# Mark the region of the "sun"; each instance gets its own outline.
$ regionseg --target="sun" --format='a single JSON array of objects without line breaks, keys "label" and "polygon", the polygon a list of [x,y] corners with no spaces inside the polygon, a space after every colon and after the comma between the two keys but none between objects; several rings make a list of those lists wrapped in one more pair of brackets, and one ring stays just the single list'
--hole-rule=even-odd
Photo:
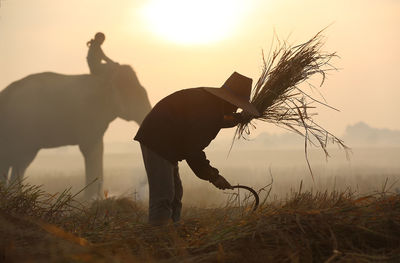
[{"label": "sun", "polygon": [[229,36],[234,30],[243,15],[246,0],[155,0],[151,0],[142,8],[142,14],[151,31],[165,39],[180,44],[204,44],[216,42]]}]

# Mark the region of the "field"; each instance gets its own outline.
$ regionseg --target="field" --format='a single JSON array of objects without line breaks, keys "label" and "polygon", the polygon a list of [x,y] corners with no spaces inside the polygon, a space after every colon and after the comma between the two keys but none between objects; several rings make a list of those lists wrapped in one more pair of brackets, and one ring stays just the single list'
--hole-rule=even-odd
[{"label": "field", "polygon": [[[235,149],[228,155],[229,145],[223,146],[218,146],[206,153],[213,166],[218,168],[221,174],[232,184],[242,184],[258,189],[267,185],[273,180],[273,187],[270,195],[282,200],[291,189],[297,189],[301,181],[303,181],[303,189],[325,191],[337,190],[344,191],[349,187],[361,194],[367,194],[381,189],[386,179],[393,183],[400,178],[400,164],[398,160],[400,153],[400,148],[355,148],[348,161],[344,152],[336,149],[330,150],[331,156],[327,161],[322,153],[318,150],[311,150],[309,159],[313,170],[315,182],[313,182],[304,157],[304,150],[289,150],[285,149],[269,150],[251,149],[247,150]],[[35,185],[43,185],[43,190],[54,193],[62,191],[72,185],[71,191],[76,192],[84,187],[84,171],[83,160],[76,147],[72,147],[59,150],[47,150],[41,152],[28,170],[26,176],[26,182]],[[147,192],[147,181],[139,149],[134,144],[130,152],[125,149],[110,150],[107,154],[107,146],[104,163],[105,170],[104,187],[109,196],[129,196],[146,202]],[[184,190],[184,204],[192,206],[206,207],[219,205],[226,200],[226,195],[208,183],[197,178],[191,171],[185,162],[180,162],[180,172]],[[392,190],[400,188],[400,184],[395,184]]]},{"label": "field", "polygon": [[[241,203],[237,202],[236,191],[221,191],[195,177],[185,164],[181,164],[181,175],[184,187],[184,205],[182,221],[177,225],[171,225],[161,228],[149,227],[146,223],[147,187],[142,163],[139,152],[105,152],[105,199],[90,204],[72,196],[84,186],[83,162],[75,147],[61,150],[43,151],[37,158],[27,173],[26,186],[22,192],[11,189],[1,188],[0,233],[3,237],[0,243],[0,260],[7,262],[221,262],[400,262],[400,198],[399,193],[400,165],[397,160],[400,153],[398,148],[353,149],[351,160],[347,161],[343,152],[332,150],[332,158],[327,162],[319,152],[310,152],[310,159],[314,174],[314,183],[306,166],[303,150],[232,151],[227,159],[227,151],[213,150],[208,152],[209,159],[231,183],[251,186],[260,193],[261,204],[257,212],[251,213],[252,199],[241,192]],[[70,191],[64,191],[71,186]]]}]

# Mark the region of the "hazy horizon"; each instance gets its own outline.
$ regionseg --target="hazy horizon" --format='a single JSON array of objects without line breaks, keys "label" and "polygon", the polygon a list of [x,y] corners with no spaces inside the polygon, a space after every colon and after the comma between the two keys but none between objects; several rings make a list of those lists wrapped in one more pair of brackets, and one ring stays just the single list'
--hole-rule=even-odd
[{"label": "hazy horizon", "polygon": [[[93,1],[10,0],[1,2],[0,15],[0,91],[12,82],[31,74],[47,71],[69,74],[89,74],[86,59],[87,48],[86,43],[100,30],[107,36],[102,49],[108,56],[121,64],[129,64],[134,68],[153,105],[165,96],[177,90],[200,86],[219,87],[235,71],[251,77],[256,83],[262,68],[261,50],[268,51],[271,46],[274,32],[282,39],[286,39],[294,45],[308,40],[327,25],[324,51],[336,52],[340,57],[332,62],[339,70],[329,74],[321,91],[328,104],[340,110],[340,112],[318,107],[315,119],[329,131],[340,137],[344,134],[348,126],[363,122],[375,129],[400,130],[400,124],[398,120],[400,90],[397,78],[400,74],[398,63],[400,56],[400,32],[398,28],[400,21],[400,1],[389,0],[377,1],[347,1],[323,2],[315,0],[293,1],[232,0],[206,1],[172,0],[167,3],[159,0],[121,1],[117,4],[103,0]],[[235,146],[227,159],[234,128],[221,131],[214,143],[207,150],[212,164],[221,169],[222,174],[233,173],[233,183],[238,183],[241,174],[253,174],[258,178],[268,173],[268,167],[272,167],[274,175],[285,180],[277,183],[282,191],[290,189],[290,185],[298,184],[298,178],[290,178],[293,173],[301,175],[310,180],[304,156],[304,149],[286,150],[276,150],[263,143],[258,149]],[[351,175],[352,185],[357,184],[357,175],[369,176],[372,185],[386,176],[398,177],[399,168],[397,164],[398,148],[360,149],[356,147],[355,164],[347,163],[344,152],[336,151],[326,167],[324,155],[317,149],[310,159],[327,181],[330,176]],[[139,126],[119,119],[111,124],[105,135],[105,179],[116,174],[119,179],[112,182],[121,187],[134,185],[133,180],[142,180],[145,176],[138,144],[132,140]],[[28,177],[41,184],[46,182],[41,176],[77,179],[82,185],[84,178],[83,160],[76,147],[41,151],[27,171]],[[262,133],[274,134],[278,137],[284,135],[286,131],[271,124],[257,123],[257,129],[252,132],[253,139]],[[108,146],[114,142],[126,142],[131,148],[123,154],[113,153]],[[208,188],[208,193],[217,191],[204,182],[192,175],[185,180]],[[264,181],[239,181],[262,186]],[[69,187],[67,179],[60,181],[62,187]],[[191,173],[184,164],[183,174]],[[313,83],[320,83],[318,77]],[[200,9],[204,16],[198,15]]]},{"label": "hazy horizon", "polygon": [[[292,190],[297,189],[303,180],[303,190],[326,191],[345,191],[350,189],[361,195],[381,190],[388,178],[387,188],[391,187],[390,191],[400,191],[399,178],[400,165],[397,161],[400,151],[400,147],[394,148],[355,148],[349,161],[343,151],[335,149],[330,150],[331,157],[326,160],[323,153],[317,149],[310,150],[309,160],[313,170],[314,182],[307,166],[303,149],[292,150],[282,149],[242,150],[235,147],[229,155],[229,147],[216,149],[211,148],[205,151],[210,161],[230,183],[250,186],[257,190],[269,184],[273,179],[273,189],[272,194],[281,199],[285,197]],[[43,189],[51,193],[60,192],[72,186],[71,192],[75,193],[84,187],[84,163],[78,149],[74,148],[66,152],[50,152],[42,151],[28,169],[26,173],[26,183],[41,185]],[[104,153],[104,190],[108,191],[110,196],[126,196],[132,198],[136,197],[146,202],[148,196],[148,189],[146,175],[139,147],[133,145],[130,153]],[[180,162],[180,173],[184,188],[184,196],[183,201],[185,205],[205,206],[223,204],[226,197],[226,191],[217,190],[211,183],[197,178],[185,162]]]},{"label": "hazy horizon", "polygon": [[[400,95],[396,78],[400,74],[399,61],[400,32],[397,27],[400,23],[400,2],[391,0],[377,1],[337,1],[330,3],[313,0],[297,1],[230,1],[216,1],[214,5],[205,1],[201,7],[207,12],[211,10],[210,20],[219,15],[234,15],[230,24],[216,40],[210,38],[208,42],[200,41],[189,44],[167,39],[173,35],[167,35],[172,26],[160,35],[143,16],[143,10],[161,1],[120,1],[118,5],[107,0],[55,2],[50,0],[30,1],[2,1],[0,12],[0,91],[12,82],[33,73],[51,71],[67,74],[79,74],[88,73],[85,57],[87,50],[86,43],[99,30],[107,35],[103,48],[108,56],[119,63],[132,65],[149,95],[152,105],[165,96],[177,90],[200,86],[219,87],[234,70],[253,78],[254,83],[259,76],[262,63],[261,50],[269,50],[274,30],[282,39],[288,39],[290,43],[298,44],[307,40],[324,27],[330,25],[325,32],[326,42],[324,50],[337,52],[340,57],[333,64],[341,70],[330,74],[321,90],[328,103],[341,111],[340,112],[319,108],[317,120],[330,131],[340,135],[347,125],[363,121],[377,128],[400,129],[400,122],[396,121],[400,107],[397,99]],[[127,123],[119,119],[112,123],[105,137],[105,141],[130,141],[138,127],[135,123]],[[264,131],[280,133],[285,132],[272,125],[259,123],[256,133]],[[180,3],[172,0],[171,5]],[[184,15],[181,10],[176,16]]]}]

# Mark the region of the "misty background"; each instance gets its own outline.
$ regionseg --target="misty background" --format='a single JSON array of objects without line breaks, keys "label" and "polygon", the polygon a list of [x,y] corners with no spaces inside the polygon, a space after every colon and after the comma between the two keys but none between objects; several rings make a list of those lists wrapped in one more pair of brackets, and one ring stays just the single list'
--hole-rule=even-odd
[{"label": "misty background", "polygon": [[[398,161],[400,154],[400,131],[374,128],[363,122],[359,122],[346,128],[345,132],[341,137],[351,149],[348,159],[345,152],[334,145],[329,146],[330,157],[326,159],[322,149],[309,146],[309,159],[313,172],[314,182],[307,165],[304,150],[304,139],[296,134],[287,132],[278,134],[263,132],[253,138],[236,140],[230,151],[234,132],[233,128],[223,136],[218,136],[206,149],[207,156],[213,166],[219,169],[221,174],[227,178],[232,184],[241,184],[250,186],[258,190],[272,182],[271,198],[283,199],[293,190],[297,190],[302,182],[303,189],[324,191],[328,190],[353,191],[357,194],[366,194],[382,190],[387,179],[386,188],[392,191],[399,191],[400,165]],[[105,166],[104,188],[109,196],[128,196],[138,200],[147,201],[148,190],[146,177],[139,145],[135,140],[125,142],[110,142],[105,144],[104,168]],[[45,190],[52,192],[60,192],[72,185],[72,192],[76,192],[84,187],[84,170],[83,159],[77,147],[72,146],[53,149],[41,150],[35,160],[26,173],[26,182],[42,185]],[[221,205],[226,201],[228,192],[220,191],[207,182],[196,177],[184,161],[180,165],[180,172],[184,189],[184,205],[209,206]]]},{"label": "misty background", "polygon": [[[172,42],[154,32],[142,14],[143,8],[157,0],[122,0],[115,2],[104,0],[76,0],[64,1],[42,0],[3,0],[0,9],[0,90],[14,81],[33,73],[51,71],[66,74],[79,74],[88,73],[86,61],[87,43],[98,30],[104,32],[106,36],[103,49],[107,56],[121,64],[129,64],[134,68],[142,85],[146,88],[152,105],[164,97],[177,90],[199,86],[220,87],[234,70],[257,81],[261,71],[262,62],[261,51],[268,51],[272,44],[272,37],[274,32],[291,43],[298,44],[308,40],[327,25],[325,51],[336,52],[340,57],[332,62],[340,71],[329,74],[321,90],[328,103],[341,111],[337,112],[320,107],[317,119],[322,125],[335,134],[343,134],[346,126],[363,121],[376,128],[400,130],[400,124],[398,120],[400,90],[397,78],[400,74],[398,63],[400,56],[400,29],[400,1],[396,0],[339,0],[334,2],[314,0],[245,0],[231,0],[217,12],[221,17],[237,4],[246,5],[235,18],[235,27],[222,38],[215,42],[188,45]],[[128,141],[137,130],[136,124],[118,120],[112,123],[106,135],[105,141]],[[260,125],[256,132],[261,131],[281,133],[281,129],[271,126]],[[169,16],[178,16],[184,9],[176,9],[176,13]]]},{"label": "misty background", "polygon": [[[274,31],[282,38],[296,44],[304,42],[327,25],[325,50],[338,53],[340,57],[333,63],[339,70],[330,74],[321,90],[328,103],[341,111],[320,108],[316,120],[325,128],[344,140],[352,150],[349,161],[345,153],[334,145],[330,147],[331,156],[327,161],[321,149],[309,148],[309,158],[314,174],[313,181],[306,163],[302,138],[271,125],[259,123],[249,141],[238,140],[230,151],[234,130],[222,131],[206,150],[209,159],[232,184],[240,183],[259,189],[273,181],[272,195],[282,199],[292,189],[297,189],[302,180],[305,188],[322,190],[351,188],[363,194],[380,189],[388,177],[394,188],[400,187],[396,182],[400,176],[400,124],[398,120],[400,91],[398,82],[400,53],[400,0],[345,0],[329,1],[261,0],[231,1],[231,5],[237,2],[246,3],[246,8],[237,16],[235,29],[217,42],[183,45],[169,41],[152,32],[141,13],[150,0],[122,0],[115,2],[104,0],[75,0],[65,1],[43,0],[1,0],[0,17],[0,91],[14,81],[33,73],[49,71],[65,74],[88,74],[86,61],[87,43],[98,30],[104,32],[107,38],[102,48],[108,56],[119,63],[132,65],[146,90],[153,105],[162,98],[177,90],[200,86],[219,87],[234,70],[257,80],[261,71],[261,51],[269,49]],[[132,140],[138,128],[136,123],[129,123],[118,119],[111,124],[105,136],[105,189],[112,195],[130,195],[142,200],[147,197],[146,179],[138,143]],[[71,186],[74,193],[84,186],[84,165],[77,147],[69,146],[55,149],[42,150],[26,172],[27,182],[42,185],[46,191],[59,192]],[[197,204],[212,205],[223,201],[226,195],[208,183],[197,178],[183,161],[180,166],[185,191],[183,201],[187,205]]]}]

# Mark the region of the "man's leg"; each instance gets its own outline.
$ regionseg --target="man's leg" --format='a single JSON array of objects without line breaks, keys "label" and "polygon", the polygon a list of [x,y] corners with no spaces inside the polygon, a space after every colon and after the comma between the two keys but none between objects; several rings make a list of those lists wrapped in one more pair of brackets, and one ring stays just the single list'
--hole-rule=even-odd
[{"label": "man's leg", "polygon": [[181,211],[182,207],[182,202],[181,202],[183,194],[182,182],[181,181],[179,173],[179,168],[177,163],[174,170],[174,193],[175,193],[173,202],[172,203],[172,218],[173,222],[176,222],[180,220]]},{"label": "man's leg", "polygon": [[142,153],[145,167],[148,179],[149,189],[149,223],[153,225],[161,225],[166,224],[170,221],[172,214],[172,204],[175,195],[174,186],[174,166],[167,160],[155,153],[145,146],[141,144]]}]

